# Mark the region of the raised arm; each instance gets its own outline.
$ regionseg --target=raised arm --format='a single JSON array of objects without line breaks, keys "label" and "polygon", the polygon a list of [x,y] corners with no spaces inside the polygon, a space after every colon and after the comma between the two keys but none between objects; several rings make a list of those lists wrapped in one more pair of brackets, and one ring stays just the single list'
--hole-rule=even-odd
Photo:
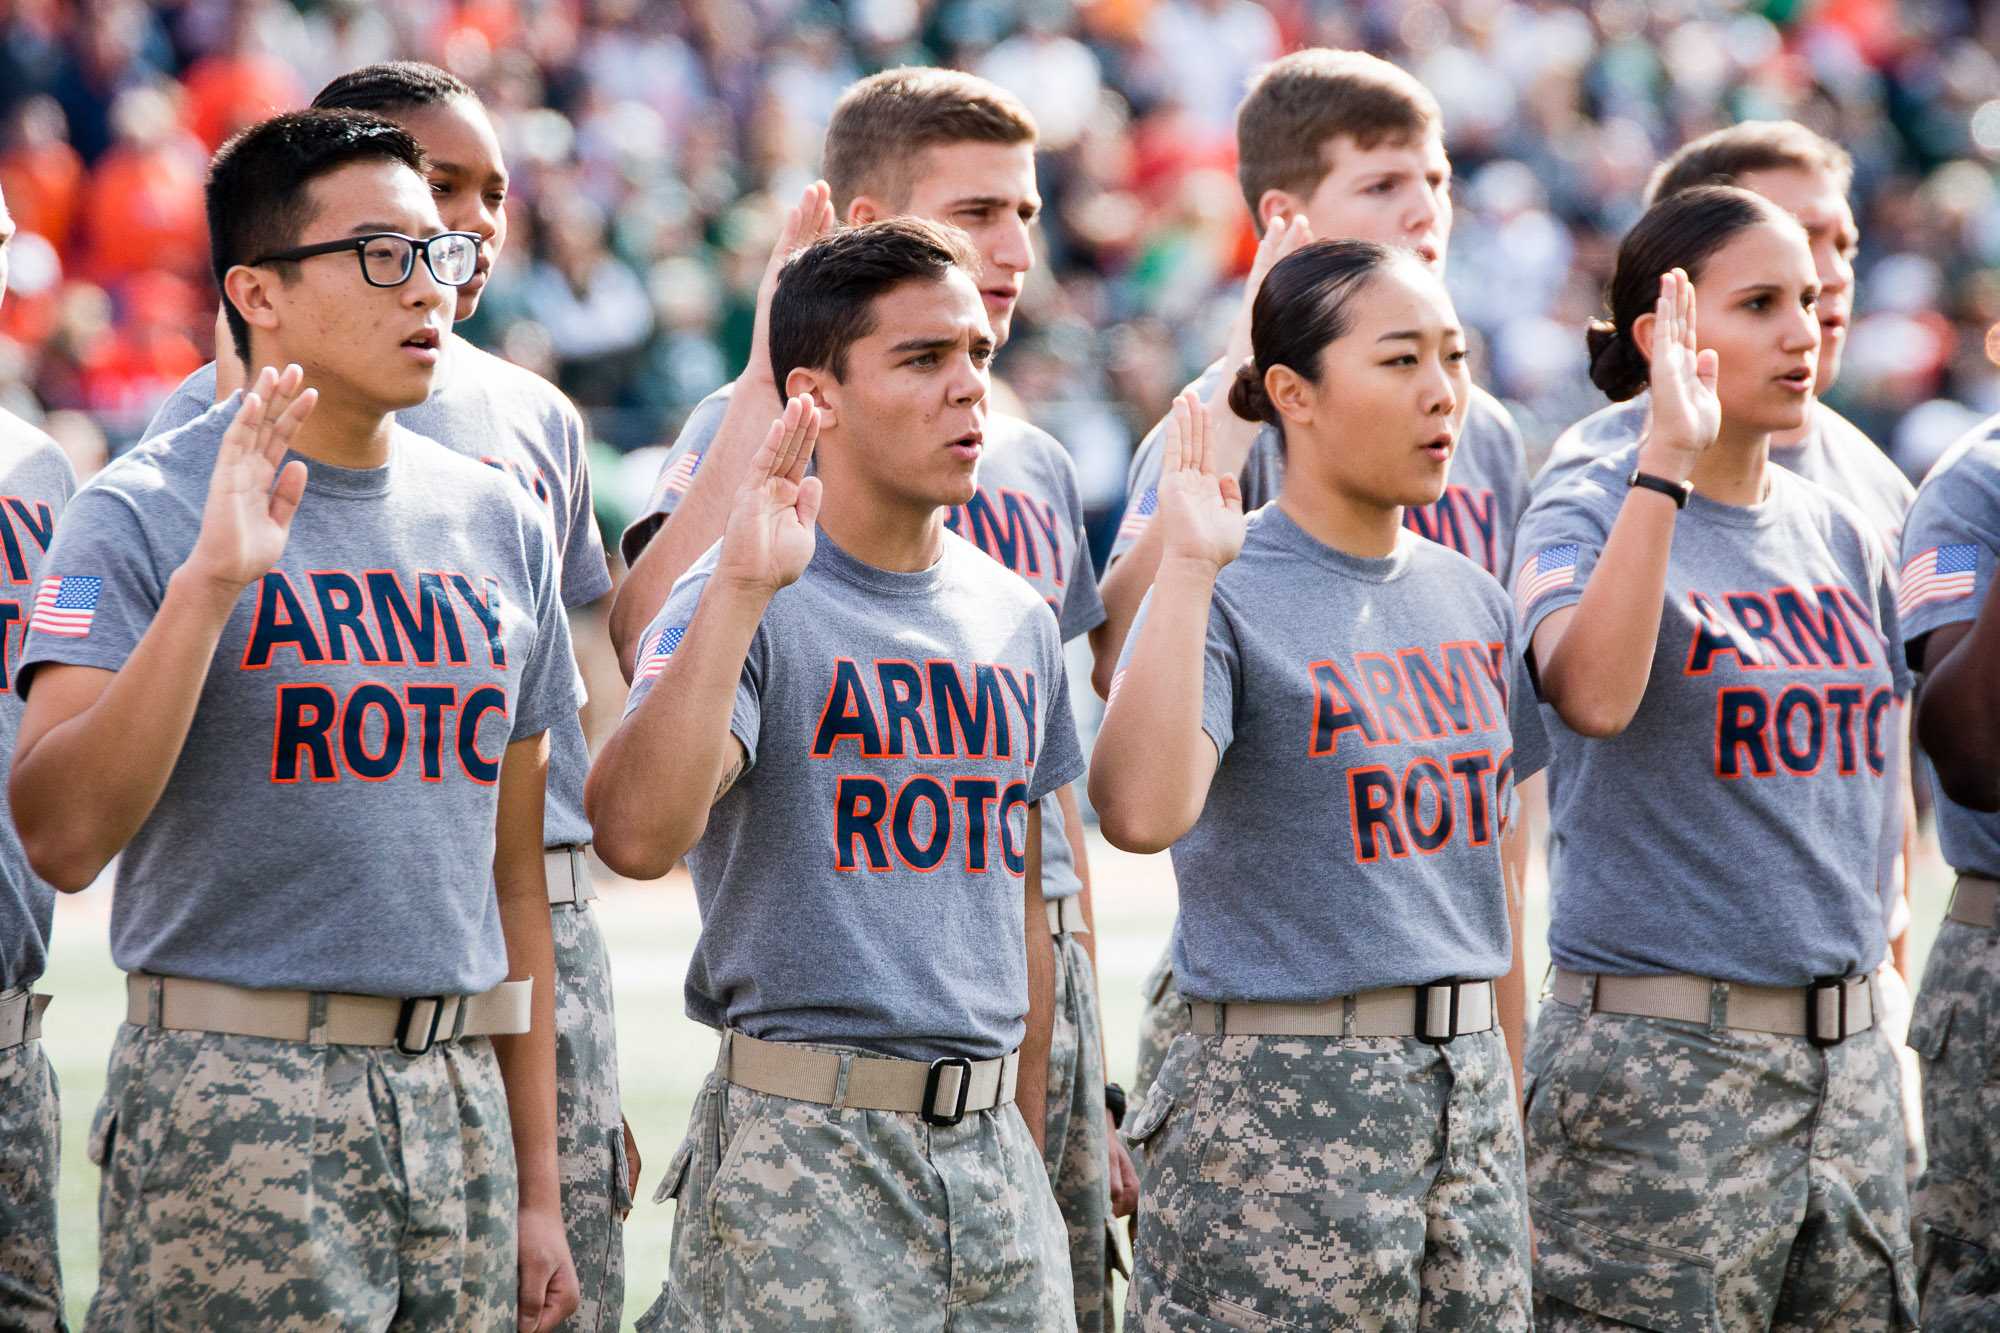
[{"label": "raised arm", "polygon": [[748,758],[729,727],[738,684],[754,636],[772,596],[801,576],[813,554],[821,482],[805,473],[819,432],[819,414],[808,398],[788,402],[782,417],[772,423],[729,512],[718,560],[680,642],[646,696],[623,720],[594,763],[586,785],[585,801],[598,853],[611,868],[634,879],[663,876],[700,837],[712,805],[742,773]]},{"label": "raised arm", "polygon": [[188,734],[218,641],[243,590],[263,576],[282,555],[306,479],[305,464],[285,461],[286,446],[316,401],[316,390],[302,389],[302,371],[292,364],[281,375],[267,367],[256,379],[220,444],[197,541],[185,562],[170,577],[157,615],[118,670],[50,663],[35,674],[20,728],[8,794],[18,829],[34,871],[60,890],[75,891],[87,886],[142,825],[160,798]]},{"label": "raised arm", "polygon": [[636,665],[639,637],[664,603],[674,583],[722,534],[770,421],[782,411],[781,390],[773,378],[768,339],[770,304],[780,271],[793,254],[833,228],[835,220],[827,184],[814,181],[787,215],[759,286],[748,365],[735,382],[722,421],[684,495],[628,573],[613,603],[608,628],[628,682]]},{"label": "raised arm", "polygon": [[[1628,493],[1578,604],[1550,613],[1534,631],[1532,647],[1542,695],[1572,731],[1597,738],[1616,736],[1628,726],[1643,700],[1657,642],[1677,507],[1672,497],[1636,486]],[[1652,425],[1637,456],[1640,471],[1683,483],[1719,430],[1720,410],[1715,391],[1717,362],[1714,351],[1696,352],[1694,285],[1678,268],[1663,276],[1650,332]]]},{"label": "raised arm", "polygon": [[1089,792],[1107,839],[1124,850],[1143,853],[1163,850],[1191,828],[1201,813],[1218,759],[1216,747],[1201,725],[1209,612],[1216,575],[1242,549],[1246,524],[1235,476],[1214,472],[1205,409],[1191,390],[1174,403],[1164,441],[1158,512],[1152,526],[1161,530],[1162,552],[1150,607],[1114,689],[1093,751]]}]

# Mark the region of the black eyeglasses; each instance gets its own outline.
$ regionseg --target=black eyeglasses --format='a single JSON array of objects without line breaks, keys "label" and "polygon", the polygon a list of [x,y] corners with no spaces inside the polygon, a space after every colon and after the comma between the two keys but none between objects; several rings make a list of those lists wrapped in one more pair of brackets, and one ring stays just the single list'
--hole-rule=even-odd
[{"label": "black eyeglasses", "polygon": [[475,275],[480,237],[473,232],[445,231],[423,240],[394,232],[375,233],[275,252],[250,261],[254,264],[301,260],[320,255],[351,251],[356,254],[365,281],[374,287],[389,288],[399,286],[411,277],[417,255],[421,250],[427,270],[442,285],[455,288],[468,283]]}]

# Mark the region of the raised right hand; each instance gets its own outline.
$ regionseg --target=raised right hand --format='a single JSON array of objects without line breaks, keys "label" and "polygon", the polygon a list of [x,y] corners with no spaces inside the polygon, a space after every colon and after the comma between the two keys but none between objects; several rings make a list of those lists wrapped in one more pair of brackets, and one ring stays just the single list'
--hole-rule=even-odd
[{"label": "raised right hand", "polygon": [[749,464],[748,472],[727,517],[715,578],[769,595],[799,579],[815,550],[815,525],[822,492],[819,478],[805,475],[820,431],[820,414],[809,395],[791,398]]},{"label": "raised right hand", "polygon": [[1237,478],[1227,471],[1218,475],[1212,453],[1208,411],[1191,388],[1175,400],[1168,417],[1164,441],[1155,520],[1162,530],[1161,567],[1172,561],[1189,561],[1218,570],[1237,557],[1245,540],[1246,520]]},{"label": "raised right hand", "polygon": [[281,374],[266,366],[244,397],[218,449],[198,538],[183,568],[232,596],[267,573],[282,556],[307,477],[306,463],[284,459],[288,445],[316,402],[317,390],[303,387],[302,368],[292,363]]},{"label": "raised right hand", "polygon": [[1666,471],[1676,480],[1685,480],[1702,453],[1716,440],[1720,428],[1720,407],[1716,389],[1719,363],[1714,349],[1697,351],[1695,295],[1692,280],[1679,268],[1662,275],[1651,338],[1650,373],[1650,430],[1642,447],[1646,471]]},{"label": "raised right hand", "polygon": [[769,319],[771,303],[782,267],[793,255],[833,229],[836,223],[829,187],[824,181],[815,181],[804,190],[798,203],[787,212],[759,285],[753,321],[752,345],[745,374],[769,382],[772,378],[769,351]]},{"label": "raised right hand", "polygon": [[1302,214],[1287,221],[1275,221],[1268,227],[1260,241],[1247,278],[1237,316],[1232,323],[1224,355],[1225,374],[1221,382],[1221,394],[1226,399],[1229,385],[1237,367],[1252,354],[1252,322],[1255,300],[1265,278],[1276,264],[1314,239],[1308,219]]}]

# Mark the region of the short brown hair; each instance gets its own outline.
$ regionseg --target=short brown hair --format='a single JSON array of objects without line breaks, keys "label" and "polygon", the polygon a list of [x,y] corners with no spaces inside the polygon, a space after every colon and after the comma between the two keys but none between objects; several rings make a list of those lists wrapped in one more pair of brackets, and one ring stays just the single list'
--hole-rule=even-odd
[{"label": "short brown hair", "polygon": [[1776,121],[1747,121],[1712,132],[1684,145],[1656,168],[1646,190],[1645,200],[1648,205],[1698,185],[1736,185],[1744,173],[1788,169],[1823,172],[1835,178],[1843,195],[1852,186],[1853,158],[1843,148],[1794,120]]},{"label": "short brown hair", "polygon": [[856,82],[838,101],[825,134],[822,169],[837,214],[844,216],[853,199],[865,192],[899,209],[908,200],[913,184],[913,161],[924,149],[967,141],[1008,145],[1036,142],[1037,129],[1031,114],[1017,98],[995,84],[959,70],[900,66]]},{"label": "short brown hair", "polygon": [[1336,137],[1347,137],[1365,151],[1385,142],[1410,142],[1442,130],[1442,113],[1434,97],[1414,77],[1389,62],[1360,51],[1312,48],[1289,54],[1265,66],[1255,78],[1237,113],[1238,176],[1247,203],[1260,231],[1259,202],[1273,188],[1302,196],[1310,195],[1331,168],[1328,148]]},{"label": "short brown hair", "polygon": [[771,301],[768,341],[773,373],[781,394],[791,370],[800,367],[829,370],[837,380],[845,378],[848,348],[875,330],[874,299],[908,281],[942,282],[954,266],[977,278],[981,263],[967,236],[955,227],[910,217],[898,217],[861,226],[837,228],[790,258],[781,270]]}]

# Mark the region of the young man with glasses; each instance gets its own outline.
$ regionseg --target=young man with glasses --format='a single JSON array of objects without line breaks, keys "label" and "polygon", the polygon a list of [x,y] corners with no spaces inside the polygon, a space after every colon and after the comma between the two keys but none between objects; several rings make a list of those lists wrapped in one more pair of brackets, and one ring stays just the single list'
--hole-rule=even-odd
[{"label": "young man with glasses", "polygon": [[442,229],[414,139],[385,119],[354,112],[301,112],[251,127],[217,154],[206,192],[212,251],[232,337],[253,388],[116,461],[73,500],[46,564],[51,611],[32,625],[17,687],[27,696],[10,796],[30,863],[61,890],[80,889],[122,852],[110,934],[129,991],[89,1149],[100,1168],[101,1275],[89,1326],[555,1327],[577,1304],[559,1205],[554,1134],[553,966],[541,836],[549,731],[579,705],[548,527],[518,486],[392,421],[431,392],[456,286],[473,278],[477,246]]},{"label": "young man with glasses", "polygon": [[[617,1329],[624,1303],[623,1220],[630,1207],[639,1155],[622,1122],[609,961],[593,901],[582,791],[590,757],[580,721],[571,715],[552,726],[547,804],[543,832],[556,961],[557,1148],[565,1229],[579,1278],[580,1304],[568,1327],[579,1332]],[[396,415],[397,424],[509,474],[531,494],[554,528],[563,603],[573,611],[600,600],[612,587],[592,502],[585,423],[569,399],[550,382],[451,333],[444,338],[431,395]],[[445,226],[478,238],[474,277],[456,288],[456,321],[473,316],[506,243],[509,179],[494,126],[473,90],[441,68],[416,62],[388,62],[358,68],[331,81],[314,100],[315,108],[362,110],[382,115],[408,131],[423,148],[433,197]],[[219,396],[215,365],[193,374],[159,410],[147,438],[200,416]],[[241,380],[241,368],[225,363],[225,392]]]}]

